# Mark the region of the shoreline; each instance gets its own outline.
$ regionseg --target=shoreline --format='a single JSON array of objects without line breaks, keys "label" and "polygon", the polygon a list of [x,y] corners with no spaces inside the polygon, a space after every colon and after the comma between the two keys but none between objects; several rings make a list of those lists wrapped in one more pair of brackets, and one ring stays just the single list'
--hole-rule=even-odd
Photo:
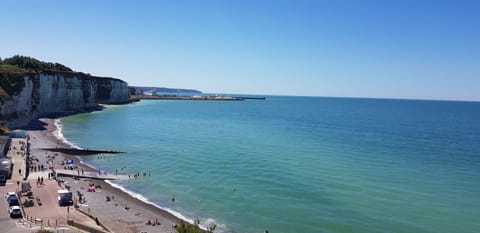
[{"label": "shoreline", "polygon": [[[166,207],[162,207],[150,201],[140,193],[135,192],[128,189],[118,184],[116,184],[110,180],[98,180],[107,184],[107,187],[109,187],[116,191],[121,192],[127,195],[135,201],[141,202],[141,203],[157,209],[167,213],[172,218],[178,221],[185,221],[191,224],[194,224],[194,220],[190,219],[182,214],[171,209]],[[61,126],[57,123],[60,123],[60,119],[54,119],[56,128],[54,132],[54,139],[64,142],[68,145],[73,148],[78,148],[79,151],[84,149],[72,143],[65,138],[61,132]],[[91,171],[99,171],[96,167],[84,161],[84,160],[80,157],[84,155],[80,155],[64,154],[67,156],[76,158],[74,160],[78,162],[84,169],[87,168],[91,169]],[[204,227],[200,226],[204,230],[208,230]],[[124,153],[123,151],[119,153]]]},{"label": "shoreline", "polygon": [[[88,210],[98,215],[99,220],[115,232],[176,232],[173,226],[178,224],[181,220],[192,224],[193,220],[189,219],[178,212],[160,206],[150,201],[141,194],[131,191],[124,187],[108,181],[102,180],[97,180],[93,181],[88,179],[78,180],[71,178],[62,177],[65,181],[65,185],[73,186],[77,191],[83,189],[90,183],[101,186],[101,190],[97,191],[102,195],[89,195],[92,193],[85,193],[88,202],[98,205],[103,204],[105,196],[115,196],[116,205],[104,208],[97,206],[89,206],[85,208],[80,207],[83,211]],[[46,157],[44,152],[40,153],[46,146],[81,149],[64,138],[61,132],[61,123],[59,117],[65,116],[65,114],[61,114],[54,117],[40,118],[34,122],[41,123],[42,128],[33,128],[27,127],[26,131],[30,138],[33,138],[31,146],[33,154],[37,157]],[[70,159],[74,160],[75,166],[86,171],[97,171],[95,167],[85,162],[77,155],[71,155],[59,152],[59,156],[66,160]],[[119,208],[123,206],[129,209],[135,210],[134,216],[128,216],[125,221],[122,216],[118,216]],[[146,225],[147,220],[158,221],[161,227]],[[200,226],[201,229],[206,230],[205,227]]]}]

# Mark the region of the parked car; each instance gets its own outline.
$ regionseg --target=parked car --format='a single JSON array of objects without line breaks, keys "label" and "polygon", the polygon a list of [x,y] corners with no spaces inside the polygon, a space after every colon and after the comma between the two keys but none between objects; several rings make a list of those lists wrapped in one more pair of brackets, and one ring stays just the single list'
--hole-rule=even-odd
[{"label": "parked car", "polygon": [[17,206],[19,205],[19,201],[17,197],[15,196],[9,196],[7,199],[7,201],[10,207],[11,206]]},{"label": "parked car", "polygon": [[16,193],[14,192],[7,192],[5,196],[6,200],[7,199],[11,196],[15,196],[16,198]]},{"label": "parked car", "polygon": [[0,183],[1,185],[5,185],[6,183],[7,177],[5,175],[1,174],[0,175]]},{"label": "parked car", "polygon": [[20,218],[24,217],[22,215],[21,208],[18,206],[11,206],[9,209],[9,214],[11,218]]}]

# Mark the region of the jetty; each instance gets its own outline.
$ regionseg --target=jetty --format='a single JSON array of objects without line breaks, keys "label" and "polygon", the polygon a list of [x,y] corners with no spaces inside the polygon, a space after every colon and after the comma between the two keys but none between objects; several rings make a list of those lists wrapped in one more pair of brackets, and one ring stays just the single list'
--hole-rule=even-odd
[{"label": "jetty", "polygon": [[86,149],[66,148],[43,148],[40,150],[44,150],[46,151],[62,153],[72,155],[86,155],[105,154],[117,154],[124,153],[124,152],[109,150],[98,150]]},{"label": "jetty", "polygon": [[245,100],[266,100],[266,97],[232,97],[235,98],[239,98]]},{"label": "jetty", "polygon": [[[59,177],[74,177],[91,179],[102,180],[127,180],[129,179],[128,175],[120,174],[114,175],[116,174],[106,173],[102,171],[98,172],[93,171],[84,171],[83,173],[78,171],[77,169],[73,170],[67,169],[55,169],[56,176]],[[29,175],[29,179],[27,180],[36,180],[38,176],[39,177],[48,177],[48,175],[49,171],[41,171],[37,172],[33,172]]]}]

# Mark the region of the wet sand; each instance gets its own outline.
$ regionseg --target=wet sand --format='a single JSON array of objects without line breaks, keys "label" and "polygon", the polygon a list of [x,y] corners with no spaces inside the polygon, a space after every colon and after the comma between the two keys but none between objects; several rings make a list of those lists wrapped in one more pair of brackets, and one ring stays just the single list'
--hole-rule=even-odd
[{"label": "wet sand", "polygon": [[[73,178],[61,177],[74,193],[74,199],[77,198],[77,191],[81,192],[84,196],[86,201],[84,205],[81,203],[79,209],[95,217],[110,230],[120,233],[125,232],[176,232],[173,226],[180,220],[168,212],[149,204],[141,201],[133,197],[119,189],[112,186],[102,180],[84,179],[74,180]],[[54,119],[44,118],[37,122],[38,125],[29,127],[26,131],[30,138],[30,145],[31,155],[34,157],[33,166],[43,165],[47,168],[51,166],[58,168],[65,167],[60,163],[65,159],[73,159],[76,166],[87,171],[95,171],[94,169],[80,163],[81,157],[67,154],[59,152],[45,151],[44,148],[71,148],[70,146],[57,139],[54,134],[57,129],[54,123]],[[90,182],[102,188],[96,188],[96,192],[87,192]],[[161,225],[152,226],[146,224],[148,220],[158,221]],[[107,195],[111,201],[106,201]],[[114,196],[114,200],[110,197]]]}]

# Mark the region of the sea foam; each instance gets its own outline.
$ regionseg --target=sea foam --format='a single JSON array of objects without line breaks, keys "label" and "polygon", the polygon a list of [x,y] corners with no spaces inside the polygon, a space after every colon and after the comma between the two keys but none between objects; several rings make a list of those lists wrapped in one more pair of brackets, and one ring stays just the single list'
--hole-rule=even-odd
[{"label": "sea foam", "polygon": [[[178,218],[191,224],[194,224],[194,220],[189,218],[182,214],[170,208],[164,207],[150,201],[146,197],[141,194],[132,191],[126,188],[125,187],[115,183],[108,180],[105,180],[105,182],[127,194],[134,198],[151,205],[162,210],[166,211],[171,214]],[[207,226],[210,226],[216,223],[213,219],[207,219],[204,224],[200,224],[199,227],[204,230],[207,230]],[[222,232],[220,231],[214,231],[217,232]]]},{"label": "sea foam", "polygon": [[72,143],[65,138],[62,132],[63,128],[63,127],[62,123],[60,119],[55,119],[54,122],[54,124],[56,128],[53,133],[54,136],[63,143],[70,146],[72,148],[78,149],[82,149],[82,148]]}]

